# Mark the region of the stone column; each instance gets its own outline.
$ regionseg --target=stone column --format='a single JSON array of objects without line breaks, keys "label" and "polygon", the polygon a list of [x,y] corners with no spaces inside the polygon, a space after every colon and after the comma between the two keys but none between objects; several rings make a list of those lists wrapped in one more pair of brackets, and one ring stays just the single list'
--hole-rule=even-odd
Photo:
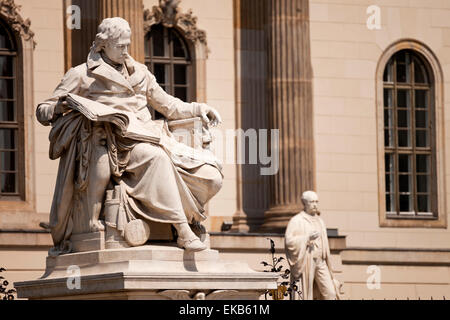
[{"label": "stone column", "polygon": [[130,25],[132,33],[132,41],[129,52],[132,57],[137,61],[143,63],[145,59],[144,42],[144,17],[143,10],[144,12],[143,0],[99,0],[99,11],[98,15],[100,23],[103,18],[117,17],[121,17],[128,21]]},{"label": "stone column", "polygon": [[[98,1],[88,0],[64,0],[64,31],[65,29],[64,36],[65,43],[64,47],[65,51],[65,69],[66,71],[75,66],[85,63],[96,34],[98,25]],[[72,21],[72,14],[77,12],[69,10],[69,6],[75,6],[79,8],[80,18],[80,29],[67,27],[67,20]]]},{"label": "stone column", "polygon": [[[267,52],[265,40],[266,36],[266,1],[256,0],[234,0],[235,61],[236,85],[236,128],[245,131],[255,129],[267,129],[268,125],[267,113],[268,113],[265,94],[266,90],[267,66]],[[252,232],[259,228],[264,221],[264,213],[268,208],[268,177],[260,175],[262,164],[237,164],[237,210],[233,218],[233,224],[232,231],[239,232]],[[250,146],[246,143],[245,154],[249,154]],[[236,145],[236,155],[240,145]]]},{"label": "stone column", "polygon": [[310,51],[309,10],[308,0],[267,0],[268,7],[267,34],[268,62],[267,101],[269,109],[269,121],[271,128],[280,130],[279,153],[279,170],[277,174],[270,177],[270,185],[269,208],[265,213],[265,219],[261,231],[280,232],[284,231],[291,217],[302,210],[301,195],[305,190],[315,190],[315,165],[313,129],[312,78],[312,71]]}]

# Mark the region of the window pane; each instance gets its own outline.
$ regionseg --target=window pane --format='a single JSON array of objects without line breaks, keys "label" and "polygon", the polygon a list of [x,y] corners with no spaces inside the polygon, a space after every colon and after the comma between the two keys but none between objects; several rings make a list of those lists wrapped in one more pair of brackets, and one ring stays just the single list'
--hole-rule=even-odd
[{"label": "window pane", "polygon": [[16,148],[16,130],[14,129],[0,129],[0,149],[7,149],[11,150]]},{"label": "window pane", "polygon": [[14,93],[13,80],[0,79],[0,99],[14,99]]},{"label": "window pane", "polygon": [[412,182],[411,175],[399,175],[399,190],[400,192],[411,193],[412,191]]},{"label": "window pane", "polygon": [[394,172],[394,165],[393,158],[394,160],[393,154],[385,154],[385,172]]},{"label": "window pane", "polygon": [[167,74],[168,66],[168,65],[163,64],[159,64],[155,63],[154,66],[154,74],[159,84],[167,84],[168,80]]},{"label": "window pane", "polygon": [[428,82],[424,66],[421,64],[419,60],[415,59],[414,64],[414,81],[417,83],[428,83]]},{"label": "window pane", "polygon": [[418,195],[418,211],[421,212],[431,212],[430,207],[429,195]]},{"label": "window pane", "polygon": [[11,43],[9,39],[9,36],[5,28],[3,28],[0,24],[0,48],[7,49],[12,49]]},{"label": "window pane", "polygon": [[0,175],[0,192],[3,193],[15,193],[17,192],[16,187],[17,186],[16,181],[16,174],[12,173],[3,173],[1,174]]},{"label": "window pane", "polygon": [[398,130],[398,146],[401,147],[409,147],[411,146],[410,139],[410,130]]},{"label": "window pane", "polygon": [[384,92],[384,106],[387,107],[393,107],[393,90],[391,89],[386,89],[385,87]]},{"label": "window pane", "polygon": [[394,183],[394,175],[392,174],[386,174],[385,177],[386,181],[385,182],[385,192],[387,193],[391,193],[395,192]]},{"label": "window pane", "polygon": [[417,192],[429,193],[429,176],[427,175],[418,175],[417,178]]},{"label": "window pane", "polygon": [[412,169],[411,160],[411,155],[404,154],[400,154],[398,155],[399,163],[399,169],[398,167],[399,172],[404,173],[410,173],[412,172],[411,167]]},{"label": "window pane", "polygon": [[430,156],[428,155],[417,155],[416,158],[416,171],[419,173],[429,173],[430,171],[430,166],[429,168],[430,160]]},{"label": "window pane", "polygon": [[187,88],[183,87],[175,87],[175,96],[183,101],[187,101]]},{"label": "window pane", "polygon": [[392,128],[393,126],[393,110],[391,109],[384,109],[384,125],[385,127]]},{"label": "window pane", "polygon": [[16,158],[16,152],[0,152],[0,171],[15,171],[17,167]]},{"label": "window pane", "polygon": [[174,32],[172,32],[173,50],[173,56],[176,57],[186,57],[186,52],[185,54],[184,46],[180,39],[178,37]]},{"label": "window pane", "polygon": [[0,101],[0,121],[4,121],[6,122],[11,121],[15,121],[15,113],[14,102],[12,101],[9,102],[5,101]]},{"label": "window pane", "polygon": [[403,212],[411,212],[412,210],[412,197],[409,195],[400,195],[400,211]]},{"label": "window pane", "polygon": [[0,76],[13,76],[13,57],[9,56],[1,56],[0,54]]},{"label": "window pane", "polygon": [[410,71],[409,65],[408,65],[401,63],[397,63],[397,82],[408,83],[410,82]]},{"label": "window pane", "polygon": [[399,110],[398,113],[398,119],[397,124],[399,128],[409,128],[410,124],[410,114],[409,110]]},{"label": "window pane", "polygon": [[428,91],[426,90],[415,90],[415,107],[418,108],[428,108]]},{"label": "window pane", "polygon": [[405,90],[399,89],[397,92],[397,106],[400,108],[410,108],[410,92],[409,90]]},{"label": "window pane", "polygon": [[389,212],[396,212],[395,205],[395,198],[393,194],[386,194],[386,211]]},{"label": "window pane", "polygon": [[422,111],[417,111],[415,112],[416,116],[416,127],[419,128],[428,128],[428,112],[426,111],[424,111],[420,110]]},{"label": "window pane", "polygon": [[145,51],[145,56],[147,57],[151,57],[151,53],[150,48],[151,40],[150,33],[148,34],[147,35],[145,39],[145,45],[144,43]]},{"label": "window pane", "polygon": [[385,147],[392,147],[394,146],[393,131],[394,130],[390,130],[386,129],[384,130],[385,132],[384,138],[385,140]]},{"label": "window pane", "polygon": [[175,84],[179,84],[183,85],[187,84],[186,72],[187,66],[185,65],[174,65],[174,72]]},{"label": "window pane", "polygon": [[426,130],[416,130],[416,147],[427,147],[429,146],[428,135],[428,131]]},{"label": "window pane", "polygon": [[152,41],[153,49],[153,55],[156,56],[165,56],[164,32],[164,31],[161,25],[156,25],[158,26],[152,27],[151,32]]},{"label": "window pane", "polygon": [[393,66],[392,62],[389,62],[386,67],[384,71],[383,80],[385,82],[393,82]]},{"label": "window pane", "polygon": [[397,62],[405,64],[407,61],[407,51],[405,50],[403,50],[396,53],[395,58],[397,61]]}]

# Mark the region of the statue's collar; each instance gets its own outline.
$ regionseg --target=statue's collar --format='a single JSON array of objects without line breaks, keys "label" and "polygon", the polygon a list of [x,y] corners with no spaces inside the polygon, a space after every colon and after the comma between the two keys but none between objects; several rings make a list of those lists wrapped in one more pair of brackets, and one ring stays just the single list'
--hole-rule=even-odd
[{"label": "statue's collar", "polygon": [[92,50],[91,51],[87,59],[87,68],[97,75],[115,82],[120,84],[125,87],[131,89],[145,78],[145,72],[141,69],[136,61],[130,56],[125,60],[125,66],[128,70],[130,77],[127,81],[119,71],[105,62],[101,56],[101,54]]},{"label": "statue's collar", "polygon": [[[102,57],[101,53],[91,50],[87,58],[87,65],[88,69],[92,70],[99,66],[103,63],[107,63]],[[135,62],[133,58],[129,55],[125,61],[125,64],[128,70],[133,72],[130,73],[133,73],[135,68]]]},{"label": "statue's collar", "polygon": [[302,211],[302,216],[307,220],[312,223],[313,223],[314,220],[317,219],[317,216],[314,216],[314,217],[304,211]]}]

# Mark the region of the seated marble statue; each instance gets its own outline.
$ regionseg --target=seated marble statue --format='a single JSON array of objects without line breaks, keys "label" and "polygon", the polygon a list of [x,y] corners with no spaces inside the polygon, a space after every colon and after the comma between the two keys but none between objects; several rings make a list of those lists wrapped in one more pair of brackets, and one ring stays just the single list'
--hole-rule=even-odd
[{"label": "seated marble statue", "polygon": [[[69,70],[55,90],[52,97],[37,106],[37,119],[41,124],[52,127],[50,134],[50,159],[60,159],[57,180],[50,215],[50,228],[54,244],[54,249],[58,254],[70,252],[70,239],[72,234],[104,231],[104,222],[98,219],[105,199],[105,189],[121,186],[120,209],[122,222],[117,221],[117,229],[124,231],[124,223],[137,219],[172,224],[178,233],[177,243],[179,247],[192,251],[203,251],[206,247],[189,225],[206,220],[204,205],[221,189],[223,177],[220,163],[208,149],[194,152],[177,141],[168,128],[167,121],[199,117],[206,125],[215,126],[221,122],[220,114],[213,108],[203,103],[187,103],[166,93],[158,84],[155,77],[146,66],[135,61],[127,52],[132,37],[129,23],[120,17],[104,19],[99,26],[97,35],[86,62]],[[89,99],[117,110],[132,113],[141,126],[154,133],[153,139],[136,139],[119,134],[115,122],[93,121],[74,110],[66,100],[71,95]],[[166,122],[152,119],[150,107],[164,115]]]}]

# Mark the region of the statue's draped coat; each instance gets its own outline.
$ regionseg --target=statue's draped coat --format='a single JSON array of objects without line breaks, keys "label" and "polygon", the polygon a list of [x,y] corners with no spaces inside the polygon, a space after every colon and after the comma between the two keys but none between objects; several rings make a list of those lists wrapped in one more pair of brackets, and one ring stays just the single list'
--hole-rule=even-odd
[{"label": "statue's draped coat", "polygon": [[[313,260],[312,247],[309,241],[310,234],[315,231],[310,215],[303,211],[293,217],[288,224],[285,234],[285,246],[287,259],[290,266],[291,276],[291,281],[297,280],[301,279],[301,288],[304,300],[311,300],[315,297],[320,297],[320,294],[314,285]],[[320,238],[322,242],[322,258],[327,264],[335,286],[336,294],[339,300],[339,282],[334,278],[330,258],[330,251],[325,224],[321,218],[317,216],[322,227],[320,231]]]}]

